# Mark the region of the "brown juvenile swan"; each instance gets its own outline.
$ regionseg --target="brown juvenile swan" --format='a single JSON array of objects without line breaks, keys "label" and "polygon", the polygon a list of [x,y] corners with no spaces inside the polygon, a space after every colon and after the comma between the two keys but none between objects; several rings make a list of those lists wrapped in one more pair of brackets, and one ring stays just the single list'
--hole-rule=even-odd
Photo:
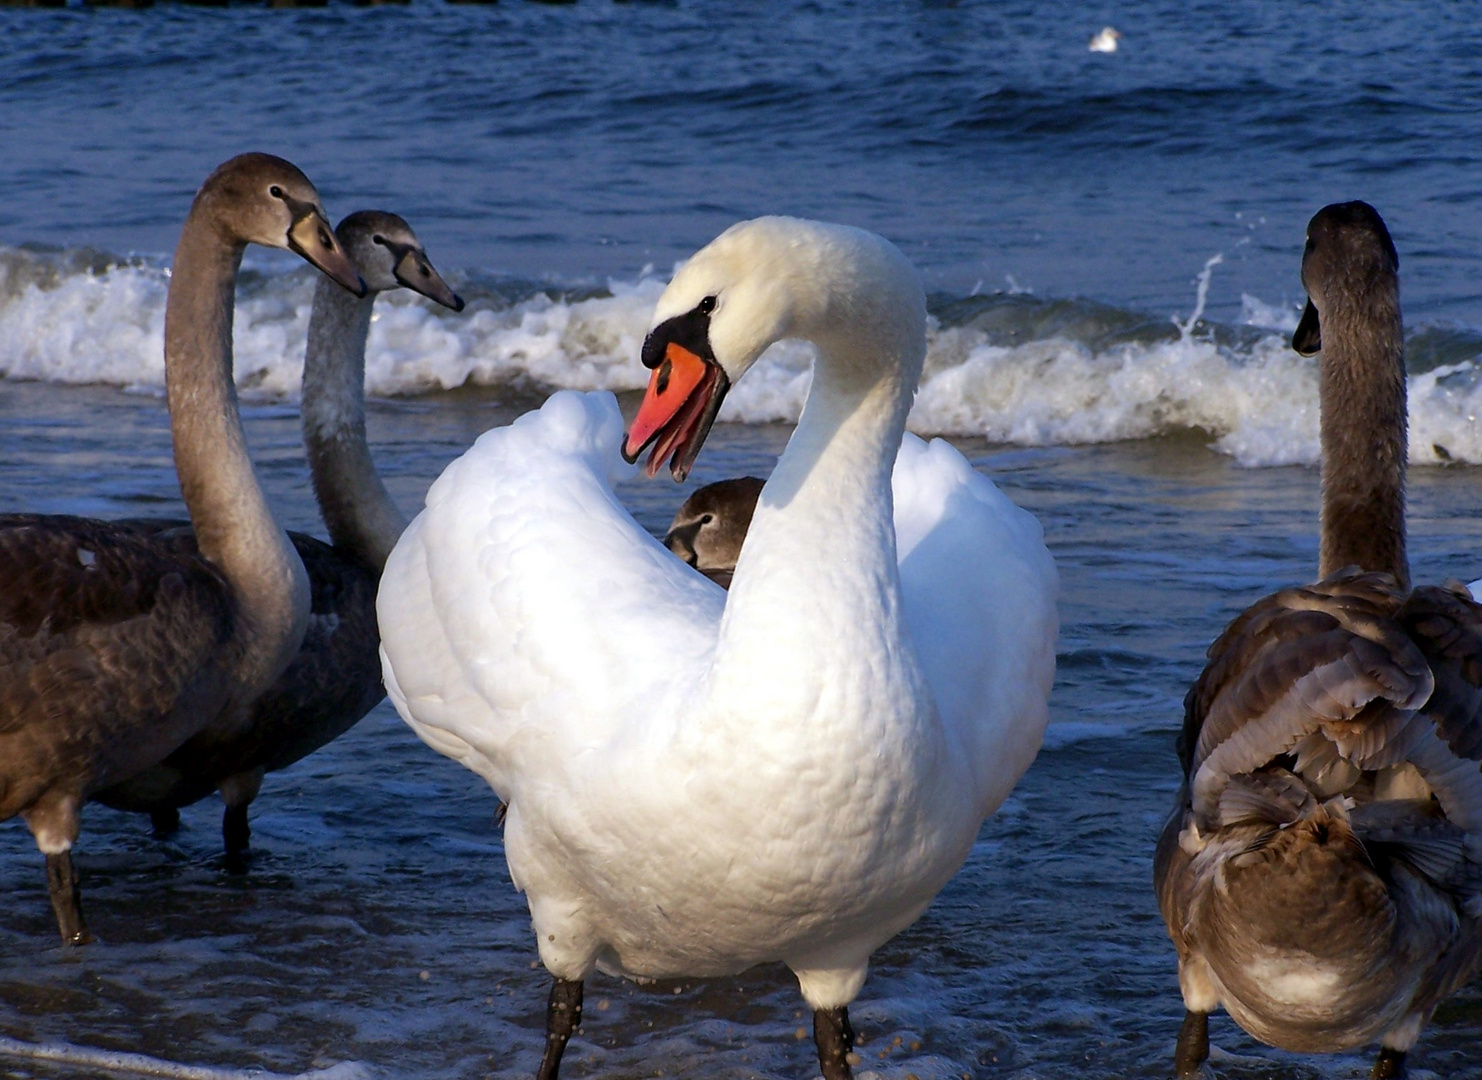
[{"label": "brown juvenile swan", "polygon": [[[347,731],[384,697],[374,605],[381,569],[406,523],[377,474],[366,440],[364,405],[365,350],[376,294],[405,286],[458,312],[464,304],[435,271],[415,233],[400,216],[377,211],[359,211],[342,220],[335,232],[368,286],[359,298],[324,278],[317,284],[309,328],[303,379],[302,423],[316,496],[334,546],[299,533],[289,534],[308,573],[311,595],[309,626],[297,655],[275,683],[253,703],[246,725],[198,733],[159,763],[125,783],[94,796],[100,803],[151,813],[157,832],[169,832],[178,822],[178,810],[220,789],[224,802],[223,839],[229,857],[241,854],[249,842],[248,809],[266,773],[287,767]],[[171,535],[184,551],[194,551],[194,536],[183,522],[141,522],[139,527]]]},{"label": "brown juvenile swan", "polygon": [[1379,214],[1363,202],[1324,207],[1309,224],[1301,276],[1310,298],[1292,345],[1306,356],[1321,350],[1322,513],[1320,583],[1276,592],[1241,614],[1209,649],[1210,662],[1188,696],[1180,752],[1187,782],[1156,849],[1155,882],[1161,910],[1178,953],[1180,985],[1187,1010],[1175,1053],[1179,1077],[1193,1076],[1208,1055],[1207,1015],[1221,1004],[1248,1033],[1271,1045],[1302,1052],[1327,1052],[1380,1042],[1373,1078],[1395,1077],[1437,1004],[1467,981],[1482,962],[1482,610],[1459,583],[1410,589],[1405,547],[1406,396],[1395,247]]},{"label": "brown juvenile swan", "polygon": [[6,515],[0,521],[0,745],[0,820],[22,814],[46,858],[51,898],[64,942],[78,945],[91,939],[83,918],[71,848],[78,835],[80,806],[96,792],[153,765],[206,725],[237,717],[277,679],[299,648],[309,620],[309,585],[302,563],[265,502],[247,452],[232,379],[231,351],[235,280],[247,243],[292,249],[347,287],[364,292],[364,283],[332,234],[313,185],[287,160],[250,153],[228,161],[209,176],[194,199],[175,254],[165,323],[165,368],[176,468],[199,543],[198,555],[124,525],[64,516]]},{"label": "brown juvenile swan", "polygon": [[682,560],[724,588],[728,589],[764,483],[762,479],[749,476],[719,481],[702,487],[693,492],[676,513],[664,541],[665,545]]}]

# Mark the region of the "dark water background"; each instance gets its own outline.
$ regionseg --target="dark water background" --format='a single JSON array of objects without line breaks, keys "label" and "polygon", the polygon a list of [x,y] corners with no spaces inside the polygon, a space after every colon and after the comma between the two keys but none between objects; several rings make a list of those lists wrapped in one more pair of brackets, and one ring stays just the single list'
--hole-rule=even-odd
[{"label": "dark water background", "polygon": [[[1223,250],[1229,262],[1211,312],[1230,318],[1244,290],[1273,300],[1300,295],[1293,258],[1308,216],[1326,202],[1363,196],[1388,216],[1405,261],[1410,316],[1482,324],[1477,252],[1482,144],[1482,24],[1471,5],[1352,1],[1315,5],[1208,0],[1138,3],[1006,2],[620,3],[455,5],[422,0],[407,6],[269,12],[255,6],[5,12],[0,53],[0,238],[129,252],[172,250],[183,201],[216,162],[247,147],[282,153],[305,167],[334,213],[381,204],[412,219],[448,264],[539,277],[629,276],[648,261],[664,269],[736,219],[778,211],[845,221],[890,235],[944,291],[1003,287],[1005,273],[1039,292],[1162,311],[1187,302],[1190,279],[1208,255]],[[1118,54],[1090,54],[1085,42],[1105,22],[1125,33]]]},{"label": "dark water background", "polygon": [[[69,259],[168,254],[192,190],[218,160],[250,147],[289,155],[314,177],[332,213],[379,204],[410,218],[442,266],[467,279],[602,286],[678,260],[734,219],[770,211],[820,216],[875,228],[901,243],[948,310],[972,292],[1027,287],[1048,306],[1074,296],[1125,313],[1189,311],[1194,273],[1221,251],[1207,313],[1231,336],[1246,292],[1274,305],[1301,299],[1296,267],[1305,220],[1325,201],[1364,196],[1385,212],[1402,254],[1407,319],[1468,344],[1482,325],[1479,277],[1482,32],[1471,5],[1207,3],[618,4],[455,6],[420,1],[402,8],[0,11],[0,245],[51,244]],[[882,950],[853,1012],[865,1065],[885,1079],[1167,1077],[1180,1011],[1172,956],[1149,890],[1151,842],[1176,788],[1171,736],[1206,645],[1235,611],[1275,585],[1310,578],[1316,563],[1317,474],[1310,468],[1239,469],[1197,430],[1135,442],[1016,449],[965,437],[957,445],[1043,522],[1064,583],[1060,661],[1048,747],[982,836],[970,862],[917,925]],[[346,738],[269,781],[254,808],[254,863],[245,877],[221,869],[218,806],[200,803],[172,841],[152,840],[145,821],[91,806],[77,851],[98,946],[57,948],[38,854],[19,821],[0,826],[0,1035],[146,1053],[170,1061],[291,1073],[355,1061],[388,1078],[528,1077],[540,1049],[546,981],[504,866],[491,793],[471,774],[420,745],[383,704]],[[762,968],[739,979],[640,988],[598,976],[562,1075],[617,1080],[657,1076],[792,1078],[817,1075],[806,1015],[786,971]],[[0,380],[0,508],[118,516],[180,513],[163,407],[153,394],[51,384]],[[429,481],[481,432],[537,402],[539,386],[503,387],[374,403],[370,423],[378,463],[404,509],[417,507]],[[1411,486],[1412,555],[1418,579],[1482,574],[1482,474],[1456,467],[1415,469]],[[249,405],[249,432],[273,503],[289,526],[318,532],[291,401]],[[1416,1076],[1482,1077],[1482,989],[1475,984],[1443,1007],[1414,1056]],[[1212,1027],[1220,1078],[1364,1076],[1366,1056],[1295,1057],[1262,1050],[1221,1017]],[[690,484],[771,468],[787,427],[725,425],[709,443]],[[644,525],[661,530],[685,492],[657,481],[621,491]],[[0,1060],[0,1077],[82,1077],[91,1070]],[[1126,34],[1115,56],[1090,55],[1085,40],[1105,22]]]}]

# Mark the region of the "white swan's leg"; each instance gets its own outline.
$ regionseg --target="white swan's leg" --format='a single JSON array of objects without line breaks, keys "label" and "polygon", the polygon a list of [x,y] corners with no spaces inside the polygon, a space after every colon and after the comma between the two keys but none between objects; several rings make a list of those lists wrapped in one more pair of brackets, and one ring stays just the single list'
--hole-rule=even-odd
[{"label": "white swan's leg", "polygon": [[848,1059],[854,1048],[854,1033],[848,1017],[847,1006],[840,1006],[830,1009],[817,1009],[814,1013],[814,1035],[823,1080],[852,1080],[852,1070]]},{"label": "white swan's leg", "polygon": [[793,968],[804,998],[814,1010],[814,1037],[823,1080],[851,1080],[852,1074],[849,1058],[854,1049],[854,1035],[846,1009],[860,991],[868,970],[868,956],[857,961],[835,955],[827,958],[811,958],[817,966],[798,965]]},{"label": "white swan's leg", "polygon": [[555,976],[548,1000],[547,1029],[545,1048],[536,1080],[556,1080],[562,1056],[571,1035],[581,1022],[584,985],[583,980],[568,980]]}]

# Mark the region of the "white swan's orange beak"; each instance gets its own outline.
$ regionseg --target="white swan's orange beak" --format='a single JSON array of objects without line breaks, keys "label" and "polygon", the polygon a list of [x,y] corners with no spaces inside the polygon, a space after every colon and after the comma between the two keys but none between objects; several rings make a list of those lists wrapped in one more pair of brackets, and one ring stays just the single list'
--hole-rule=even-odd
[{"label": "white swan's orange beak", "polygon": [[676,482],[685,480],[714,421],[729,385],[729,379],[719,364],[705,359],[676,342],[668,342],[662,361],[654,368],[643,401],[623,443],[622,454],[632,464],[651,443],[654,448],[645,467],[646,474],[652,478],[672,455],[671,471]]}]

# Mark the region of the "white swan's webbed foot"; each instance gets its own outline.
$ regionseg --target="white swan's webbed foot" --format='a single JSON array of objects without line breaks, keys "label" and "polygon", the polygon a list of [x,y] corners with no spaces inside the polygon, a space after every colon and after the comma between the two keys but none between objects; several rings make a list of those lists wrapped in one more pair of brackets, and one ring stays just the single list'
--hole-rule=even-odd
[{"label": "white swan's webbed foot", "polygon": [[555,977],[548,1001],[546,1045],[536,1080],[556,1080],[560,1063],[569,1038],[581,1022],[584,985],[582,980],[571,981]]},{"label": "white swan's webbed foot", "polygon": [[81,910],[79,881],[70,851],[46,855],[46,869],[50,898],[63,942],[69,946],[78,946],[90,943],[94,939],[86,926]]},{"label": "white swan's webbed foot", "polygon": [[1406,1076],[1405,1060],[1406,1052],[1388,1047],[1382,1047],[1370,1074],[1371,1080],[1399,1080]]},{"label": "white swan's webbed foot", "polygon": [[180,817],[179,810],[173,807],[151,810],[150,815],[153,836],[158,839],[163,839],[173,835],[180,828]]},{"label": "white swan's webbed foot", "polygon": [[1176,1076],[1181,1080],[1187,1080],[1198,1075],[1200,1069],[1209,1054],[1208,1029],[1208,1013],[1187,1010],[1178,1035],[1175,1052]]},{"label": "white swan's webbed foot", "polygon": [[823,1080],[851,1080],[852,1072],[848,1058],[854,1048],[854,1034],[848,1016],[846,1005],[831,1009],[819,1009],[814,1011],[814,1034]]}]

